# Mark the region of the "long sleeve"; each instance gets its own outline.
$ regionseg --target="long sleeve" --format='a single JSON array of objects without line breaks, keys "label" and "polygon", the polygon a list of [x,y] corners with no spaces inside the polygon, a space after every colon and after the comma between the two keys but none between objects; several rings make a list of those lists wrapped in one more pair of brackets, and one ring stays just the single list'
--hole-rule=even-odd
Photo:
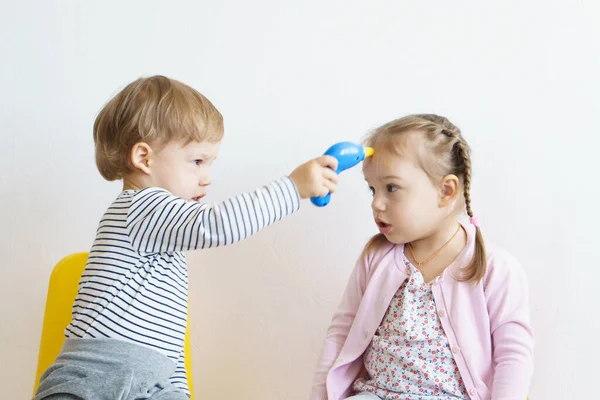
[{"label": "long sleeve", "polygon": [[127,227],[130,242],[135,250],[142,254],[148,254],[183,251],[227,245],[245,239],[286,216],[290,215],[299,208],[299,195],[293,182],[287,177],[275,181],[252,192],[239,195],[212,206],[184,200],[158,188],[147,188],[137,192],[133,198],[127,220]]},{"label": "long sleeve", "polygon": [[512,258],[499,265],[495,265],[488,278],[485,291],[490,319],[490,323],[493,347],[494,374],[491,395],[491,400],[521,400],[527,397],[530,381],[533,371],[533,357],[534,335],[530,320],[528,284],[525,273],[517,262]]},{"label": "long sleeve", "polygon": [[325,400],[328,398],[326,386],[326,381],[327,375],[333,366],[342,349],[354,320],[365,290],[368,281],[367,270],[368,261],[363,257],[356,265],[350,277],[346,288],[339,305],[333,317],[324,342],[313,381],[313,386],[310,400]]}]

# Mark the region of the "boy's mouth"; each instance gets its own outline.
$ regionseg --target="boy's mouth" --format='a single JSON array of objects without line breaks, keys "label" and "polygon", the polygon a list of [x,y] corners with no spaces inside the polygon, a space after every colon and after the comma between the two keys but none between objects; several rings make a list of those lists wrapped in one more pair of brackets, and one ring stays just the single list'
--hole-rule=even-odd
[{"label": "boy's mouth", "polygon": [[204,193],[203,195],[196,196],[191,199],[193,201],[199,202],[203,197],[205,197]]}]

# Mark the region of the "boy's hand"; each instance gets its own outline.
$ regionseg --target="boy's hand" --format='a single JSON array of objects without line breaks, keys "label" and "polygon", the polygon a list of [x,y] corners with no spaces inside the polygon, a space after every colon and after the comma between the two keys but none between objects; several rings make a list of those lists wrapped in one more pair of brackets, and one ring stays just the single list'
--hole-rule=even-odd
[{"label": "boy's hand", "polygon": [[338,175],[334,172],[338,166],[338,161],[335,157],[329,156],[320,156],[301,165],[294,170],[289,176],[295,184],[302,199],[318,196],[324,196],[330,193],[334,193],[339,180]]}]

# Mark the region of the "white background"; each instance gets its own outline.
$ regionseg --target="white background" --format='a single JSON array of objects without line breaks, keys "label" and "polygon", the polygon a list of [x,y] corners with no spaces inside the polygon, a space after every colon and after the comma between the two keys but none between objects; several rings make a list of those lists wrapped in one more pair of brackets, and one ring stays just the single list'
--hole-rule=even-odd
[{"label": "white background", "polygon": [[[407,113],[432,112],[446,115],[460,127],[474,149],[473,208],[482,221],[484,236],[509,250],[523,263],[530,280],[533,322],[537,333],[536,368],[529,398],[551,400],[596,398],[599,350],[598,293],[598,188],[600,11],[594,1],[465,2],[353,1],[84,1],[3,1],[0,14],[0,313],[1,399],[26,399],[33,386],[48,278],[54,264],[66,254],[89,250],[100,215],[120,190],[119,184],[104,182],[94,168],[92,126],[96,113],[117,90],[141,75],[162,74],[184,81],[208,96],[225,115],[226,137],[214,174],[210,202],[253,188],[288,173],[300,163],[318,155],[337,140],[359,141],[368,130]],[[305,201],[299,213],[244,242],[228,248],[190,253],[190,302],[196,394],[199,399],[306,399],[324,334],[360,249],[376,229],[370,217],[369,195],[359,167],[345,173],[330,206],[320,210]]]}]

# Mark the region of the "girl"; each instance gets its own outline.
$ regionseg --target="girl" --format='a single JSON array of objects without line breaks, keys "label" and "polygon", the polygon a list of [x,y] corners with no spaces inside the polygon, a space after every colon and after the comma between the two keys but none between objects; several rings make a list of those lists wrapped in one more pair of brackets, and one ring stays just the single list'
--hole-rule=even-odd
[{"label": "girl", "polygon": [[[408,116],[383,125],[367,137],[367,145],[375,148],[375,156],[364,162],[363,173],[373,195],[372,207],[374,219],[381,232],[368,242],[353,272],[341,302],[329,328],[316,374],[311,398],[315,400],[440,399],[525,399],[533,369],[532,355],[534,340],[530,320],[526,277],[518,262],[504,251],[484,241],[477,220],[472,211],[470,194],[471,172],[470,150],[459,129],[443,117],[428,114]],[[462,224],[459,220],[465,209],[470,223]]]}]

